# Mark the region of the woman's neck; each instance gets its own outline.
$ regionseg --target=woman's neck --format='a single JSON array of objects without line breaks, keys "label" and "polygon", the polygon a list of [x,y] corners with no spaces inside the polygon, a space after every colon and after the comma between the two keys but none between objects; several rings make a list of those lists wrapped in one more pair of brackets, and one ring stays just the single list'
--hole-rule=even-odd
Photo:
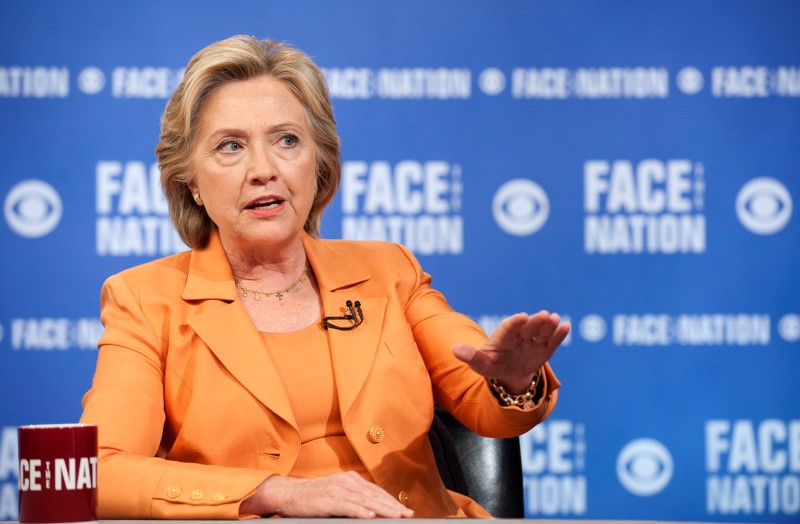
[{"label": "woman's neck", "polygon": [[222,242],[235,279],[237,284],[260,289],[277,289],[287,286],[296,280],[306,268],[308,263],[301,237],[299,235],[294,241],[283,245],[266,244],[262,245],[244,245]]}]

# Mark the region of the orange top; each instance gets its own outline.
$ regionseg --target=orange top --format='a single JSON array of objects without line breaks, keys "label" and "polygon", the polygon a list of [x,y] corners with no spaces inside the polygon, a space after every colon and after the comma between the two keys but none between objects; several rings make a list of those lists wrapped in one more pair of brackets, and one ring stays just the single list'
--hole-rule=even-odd
[{"label": "orange top", "polygon": [[373,481],[355,450],[346,436],[343,428],[338,396],[334,380],[330,350],[327,334],[317,322],[299,331],[287,333],[260,333],[270,357],[273,361],[286,391],[300,431],[301,449],[290,475],[300,477],[316,477],[346,471],[355,471],[367,480]]}]

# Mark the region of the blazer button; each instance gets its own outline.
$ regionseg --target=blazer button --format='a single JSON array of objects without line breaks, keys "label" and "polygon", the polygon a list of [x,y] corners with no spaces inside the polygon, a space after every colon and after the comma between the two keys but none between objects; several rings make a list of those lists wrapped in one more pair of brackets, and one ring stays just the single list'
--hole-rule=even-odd
[{"label": "blazer button", "polygon": [[406,506],[408,506],[409,502],[409,493],[404,490],[403,490],[398,494],[398,498],[399,502],[400,502]]},{"label": "blazer button", "polygon": [[180,495],[182,491],[180,486],[178,485],[170,485],[170,486],[166,488],[166,496],[170,498],[176,498]]},{"label": "blazer button", "polygon": [[224,500],[225,500],[226,497],[224,493],[218,492],[213,495],[212,498],[213,501],[218,502]]},{"label": "blazer button", "polygon": [[190,495],[191,499],[196,501],[201,500],[203,499],[205,494],[204,494],[203,490],[199,489],[195,489]]},{"label": "blazer button", "polygon": [[369,430],[368,437],[371,442],[376,444],[381,442],[384,438],[385,434],[384,428],[380,425],[375,425]]}]

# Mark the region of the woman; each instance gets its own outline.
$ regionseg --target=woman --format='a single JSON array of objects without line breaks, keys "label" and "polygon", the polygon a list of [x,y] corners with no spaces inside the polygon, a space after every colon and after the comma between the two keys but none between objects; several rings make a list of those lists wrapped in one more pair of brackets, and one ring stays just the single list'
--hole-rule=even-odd
[{"label": "woman", "polygon": [[452,311],[407,249],[390,243],[321,240],[316,237],[321,214],[336,192],[340,175],[339,141],[323,75],[307,56],[285,45],[238,36],[209,46],[191,59],[183,81],[166,106],[157,154],[173,223],[192,250],[133,268],[107,279],[102,291],[103,334],[93,386],[84,399],[82,422],[99,424],[99,518],[235,518],[264,515],[292,516],[403,517],[489,516],[477,503],[443,488],[427,437],[435,401],[476,432],[495,437],[518,436],[545,418],[554,407],[558,382],[546,362],[569,331],[553,313],[518,314],[505,320],[490,339],[468,318]]}]

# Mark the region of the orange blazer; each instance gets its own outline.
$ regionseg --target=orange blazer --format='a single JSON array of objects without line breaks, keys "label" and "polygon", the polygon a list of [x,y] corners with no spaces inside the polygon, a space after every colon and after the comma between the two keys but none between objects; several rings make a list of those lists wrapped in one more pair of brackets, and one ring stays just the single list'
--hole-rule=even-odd
[{"label": "orange blazer", "polygon": [[[233,276],[219,238],[215,234],[208,247],[153,261],[110,277],[102,288],[101,319],[106,329],[99,343],[97,368],[91,389],[84,398],[82,422],[99,425],[98,518],[239,519],[239,505],[267,476],[289,474],[300,450],[299,431],[285,390],[259,335],[236,294]],[[442,295],[430,287],[430,277],[422,272],[415,258],[403,247],[391,243],[320,240],[304,234],[303,244],[319,285],[324,315],[341,315],[346,299],[361,301],[365,322],[353,331],[327,331],[345,434],[376,484],[407,502],[417,517],[488,516],[475,502],[444,489],[427,436],[436,401],[479,435],[509,438],[526,432],[550,413],[556,401],[558,381],[545,364],[545,395],[533,410],[500,407],[483,379],[454,357],[449,347],[456,341],[482,346],[487,337],[475,323],[450,308]],[[384,439],[370,438],[370,429],[382,425]]]}]

